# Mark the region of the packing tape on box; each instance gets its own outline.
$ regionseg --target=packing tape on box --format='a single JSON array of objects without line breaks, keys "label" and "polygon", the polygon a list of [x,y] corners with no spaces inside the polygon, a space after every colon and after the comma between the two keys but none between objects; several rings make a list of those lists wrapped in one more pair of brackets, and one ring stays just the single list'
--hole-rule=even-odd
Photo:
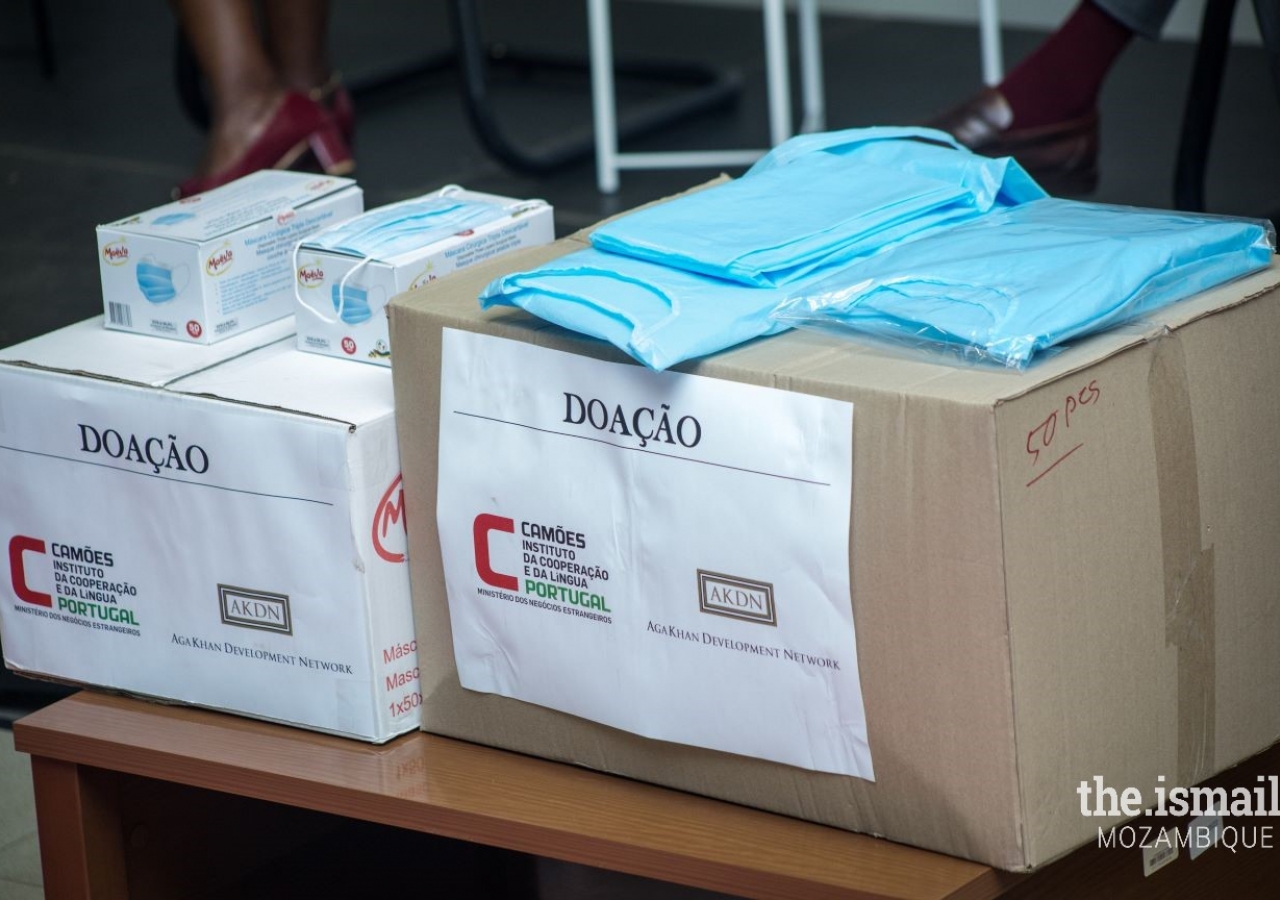
[{"label": "packing tape on box", "polygon": [[1194,427],[1183,345],[1175,333],[1165,331],[1151,343],[1153,354],[1148,378],[1161,520],[1165,602],[1166,644],[1177,647],[1178,712],[1177,783],[1186,786],[1197,784],[1212,773],[1215,739],[1215,587],[1213,546],[1202,548],[1200,507]]}]

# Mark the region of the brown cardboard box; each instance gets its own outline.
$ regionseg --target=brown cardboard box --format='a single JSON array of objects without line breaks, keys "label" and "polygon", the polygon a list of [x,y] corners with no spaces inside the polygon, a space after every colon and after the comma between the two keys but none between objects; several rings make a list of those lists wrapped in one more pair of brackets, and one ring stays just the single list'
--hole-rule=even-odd
[{"label": "brown cardboard box", "polygon": [[1194,784],[1273,744],[1280,731],[1280,568],[1274,551],[1280,532],[1280,420],[1273,400],[1280,392],[1280,266],[1184,302],[1147,320],[1078,343],[1021,373],[939,365],[813,332],[789,332],[683,366],[678,370],[854,402],[850,584],[874,782],[643,738],[539,706],[461,688],[452,651],[436,511],[442,328],[479,332],[610,361],[630,361],[609,345],[558,329],[517,310],[480,311],[476,294],[495,275],[528,268],[580,246],[578,235],[461,273],[392,302],[391,331],[400,353],[394,374],[423,697],[423,727],[429,731],[607,771],[1019,870],[1035,868],[1089,841],[1124,816],[1082,816],[1078,785],[1100,775],[1108,787],[1135,787],[1149,806],[1157,785]]}]

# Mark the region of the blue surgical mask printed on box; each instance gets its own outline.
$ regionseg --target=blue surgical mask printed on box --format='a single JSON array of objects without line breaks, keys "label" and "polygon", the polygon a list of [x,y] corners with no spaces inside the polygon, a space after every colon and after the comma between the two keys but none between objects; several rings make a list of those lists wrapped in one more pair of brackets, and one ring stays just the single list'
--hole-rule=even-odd
[{"label": "blue surgical mask printed on box", "polygon": [[446,195],[398,203],[376,209],[320,232],[306,239],[305,246],[330,250],[368,258],[385,260],[418,250],[450,237],[507,216],[509,211],[501,205],[454,198]]},{"label": "blue surgical mask printed on box", "polygon": [[176,225],[196,218],[193,213],[179,212],[164,214],[153,219],[150,223],[151,225],[170,226]]},{"label": "blue surgical mask printed on box", "polygon": [[175,269],[156,262],[148,256],[137,263],[135,274],[138,286],[145,299],[152,304],[159,304],[173,300],[185,286],[186,266],[177,266],[177,282],[175,286]]},{"label": "blue surgical mask printed on box", "polygon": [[375,312],[383,308],[386,301],[385,292],[381,286],[369,288],[351,283],[344,284],[340,283],[332,286],[331,295],[334,311],[343,322],[352,325],[359,324],[369,320]]}]

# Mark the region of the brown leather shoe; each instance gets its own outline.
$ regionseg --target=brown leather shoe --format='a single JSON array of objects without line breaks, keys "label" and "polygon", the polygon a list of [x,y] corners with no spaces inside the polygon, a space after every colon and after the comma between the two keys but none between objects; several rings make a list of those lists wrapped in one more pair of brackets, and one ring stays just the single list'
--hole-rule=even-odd
[{"label": "brown leather shoe", "polygon": [[1099,126],[1096,110],[1075,119],[1034,128],[1011,128],[1013,114],[1003,95],[995,88],[985,88],[972,98],[928,122],[927,126],[950,133],[963,145],[977,153],[992,157],[1012,156],[1052,195],[1088,194],[1096,188],[1098,180]]}]

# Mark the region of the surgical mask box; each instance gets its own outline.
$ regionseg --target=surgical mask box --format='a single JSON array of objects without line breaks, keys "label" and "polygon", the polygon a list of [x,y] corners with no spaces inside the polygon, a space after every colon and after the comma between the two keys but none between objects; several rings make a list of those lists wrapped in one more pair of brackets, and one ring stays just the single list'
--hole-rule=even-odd
[{"label": "surgical mask box", "polygon": [[[482,266],[395,299],[389,307],[406,507],[418,511],[408,535],[426,730],[803,818],[1013,870],[1032,870],[1090,842],[1125,818],[1096,788],[1136,792],[1148,808],[1172,785],[1193,786],[1274,744],[1280,736],[1280,469],[1273,460],[1280,434],[1273,398],[1280,394],[1280,265],[1177,303],[1143,321],[1078,341],[1021,372],[915,357],[815,330],[794,330],[655,373],[608,345],[510,308],[480,309],[475,298],[495,277],[532,269],[585,245],[568,239]],[[840,749],[871,764],[863,776],[833,772]]]},{"label": "surgical mask box", "polygon": [[375,249],[367,256],[321,247],[322,234],[300,244],[296,268],[296,298],[297,346],[301,350],[386,366],[391,365],[391,347],[385,309],[392,296],[416,288],[467,267],[520,248],[547,244],[554,240],[553,208],[542,200],[520,200],[449,187],[420,198],[368,211],[367,217],[389,213],[398,208],[436,198],[456,199],[471,205],[493,207],[493,218],[394,256],[380,257]]},{"label": "surgical mask box", "polygon": [[208,345],[293,313],[292,250],[298,241],[329,225],[361,214],[364,194],[352,179],[273,170],[254,173],[225,186],[96,228],[106,328]]},{"label": "surgical mask box", "polygon": [[[99,317],[0,351],[0,628],[6,665],[16,673],[259,718],[375,743],[418,727],[420,703],[390,371],[296,352],[288,318],[204,348],[106,330]],[[269,333],[275,342],[253,349]]]}]

